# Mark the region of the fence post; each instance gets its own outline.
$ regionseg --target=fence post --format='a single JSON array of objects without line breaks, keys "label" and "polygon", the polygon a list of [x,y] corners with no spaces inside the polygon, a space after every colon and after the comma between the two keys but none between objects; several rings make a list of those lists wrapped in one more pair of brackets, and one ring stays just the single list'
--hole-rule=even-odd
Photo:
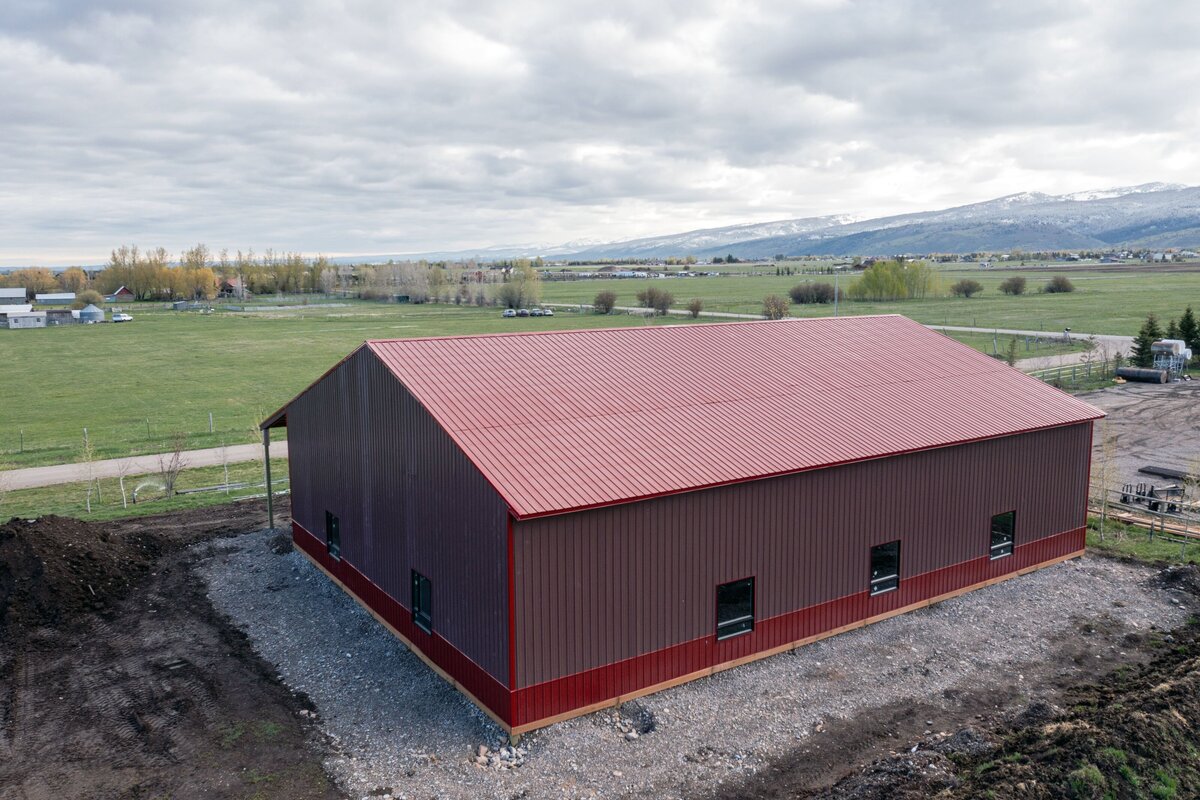
[{"label": "fence post", "polygon": [[1107,496],[1108,492],[1107,488],[1102,486],[1101,489],[1101,515],[1099,535],[1102,542],[1105,540],[1105,527],[1108,501],[1107,500]]},{"label": "fence post", "polygon": [[213,417],[213,413],[210,411],[208,415],[209,427],[209,432],[210,434],[214,432]]}]

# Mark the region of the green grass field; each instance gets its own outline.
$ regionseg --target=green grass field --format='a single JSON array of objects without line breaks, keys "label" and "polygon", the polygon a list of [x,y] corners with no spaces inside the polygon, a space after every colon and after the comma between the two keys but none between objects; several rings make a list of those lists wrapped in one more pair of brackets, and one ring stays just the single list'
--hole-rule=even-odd
[{"label": "green grass field", "polygon": [[[499,310],[441,305],[399,305],[346,301],[341,306],[317,305],[257,312],[218,311],[210,315],[170,311],[155,302],[125,306],[136,317],[132,323],[0,332],[5,379],[0,382],[0,469],[79,461],[85,427],[98,459],[167,451],[173,433],[186,433],[190,449],[257,441],[256,424],[366,339],[377,338],[685,323],[683,316],[649,319],[622,314],[558,313],[554,318],[501,318]],[[1070,273],[1078,291],[1061,295],[1002,296],[995,287],[1007,274],[957,266],[940,270],[945,286],[966,274],[985,284],[984,294],[973,299],[940,298],[888,303],[841,303],[841,314],[901,313],[922,322],[1057,331],[1066,326],[1089,332],[1132,333],[1151,310],[1165,319],[1179,314],[1188,302],[1200,309],[1200,273]],[[776,275],[650,280],[586,280],[543,284],[544,301],[589,303],[602,288],[617,291],[620,304],[635,305],[635,293],[650,282],[673,292],[679,307],[696,295],[704,299],[706,310],[758,313],[764,294],[783,293],[803,276]],[[955,333],[955,337],[986,353],[994,350],[991,334]],[[831,316],[831,306],[791,306],[795,316]],[[1032,289],[1054,274],[1052,268],[1024,271]],[[1025,349],[1022,341],[1018,357],[1053,355],[1065,348]],[[998,343],[1002,354],[1008,342],[1001,335]],[[215,430],[208,432],[211,411]]]},{"label": "green grass field", "polygon": [[[229,484],[249,483],[254,485],[222,491],[186,492],[202,487],[225,486],[225,474],[221,466],[181,470],[175,488],[186,491],[168,498],[160,488],[162,482],[154,475],[129,476],[124,479],[124,496],[119,478],[102,478],[90,487],[87,483],[76,483],[11,491],[4,494],[0,502],[0,521],[14,517],[31,518],[49,514],[54,514],[95,521],[160,513],[219,505],[264,493],[261,461],[229,464]],[[272,459],[272,481],[277,492],[287,486],[278,482],[287,476],[287,460]]]},{"label": "green grass field", "polygon": [[[0,468],[80,461],[84,427],[99,459],[167,451],[173,432],[187,432],[189,449],[258,441],[257,424],[366,339],[678,323],[679,318],[647,320],[628,315],[560,314],[552,318],[502,319],[499,310],[435,305],[413,306],[355,302],[341,308],[312,307],[257,313],[218,312],[208,315],[163,310],[161,304],[125,305],[135,318],[131,323],[0,332],[5,378],[0,383],[0,408],[4,409],[0,438]],[[215,433],[208,433],[208,413],[213,412]]]},{"label": "green grass field", "polygon": [[[1180,315],[1189,303],[1200,313],[1200,272],[1136,272],[1136,266],[1125,272],[1065,272],[1077,289],[1067,294],[1039,294],[1036,290],[1057,273],[1053,267],[1011,271],[981,270],[964,264],[938,270],[944,288],[963,278],[975,279],[985,287],[983,293],[972,298],[941,297],[893,302],[842,302],[838,311],[844,315],[899,313],[926,324],[936,324],[1056,332],[1068,327],[1081,332],[1133,335],[1150,312],[1158,315],[1163,323]],[[591,303],[598,291],[610,290],[616,293],[618,306],[635,306],[637,293],[652,285],[672,293],[677,307],[682,309],[692,297],[703,299],[707,311],[761,314],[762,299],[771,293],[785,296],[791,287],[806,280],[833,282],[829,275],[768,276],[729,276],[693,278],[588,280],[545,282],[542,297],[547,302]],[[1001,294],[997,288],[1002,279],[1019,274],[1027,278],[1028,293],[1014,297]],[[833,312],[831,305],[792,306],[793,316],[830,316]],[[840,280],[844,289],[854,278],[845,274]]]}]

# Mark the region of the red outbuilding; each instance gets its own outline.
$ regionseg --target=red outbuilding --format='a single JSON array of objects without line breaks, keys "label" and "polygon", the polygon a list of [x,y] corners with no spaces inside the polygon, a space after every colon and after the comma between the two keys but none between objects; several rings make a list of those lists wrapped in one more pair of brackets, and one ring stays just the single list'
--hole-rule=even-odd
[{"label": "red outbuilding", "polygon": [[782,651],[1083,553],[1093,422],[1102,412],[998,361],[900,316],[878,316],[368,341],[262,424],[288,427],[294,541],[305,553],[433,667],[512,733],[519,733]]}]

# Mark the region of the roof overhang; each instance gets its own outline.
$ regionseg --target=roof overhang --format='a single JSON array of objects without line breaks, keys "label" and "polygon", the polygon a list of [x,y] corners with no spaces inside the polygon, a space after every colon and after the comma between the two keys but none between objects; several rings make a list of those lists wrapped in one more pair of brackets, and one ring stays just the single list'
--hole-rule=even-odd
[{"label": "roof overhang", "polygon": [[267,430],[273,428],[287,428],[287,406],[284,406],[262,421],[258,427],[262,430]]}]

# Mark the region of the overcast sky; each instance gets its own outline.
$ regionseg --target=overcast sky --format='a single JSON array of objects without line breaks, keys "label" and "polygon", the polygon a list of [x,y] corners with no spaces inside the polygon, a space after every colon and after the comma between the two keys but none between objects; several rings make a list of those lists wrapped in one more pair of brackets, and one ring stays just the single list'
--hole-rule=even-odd
[{"label": "overcast sky", "polygon": [[361,2],[217,0],[6,0],[0,26],[0,264],[98,262],[122,242],[178,250],[190,244],[335,254],[415,252],[513,243],[625,238],[736,223],[837,213],[870,216],[945,207],[1027,190],[1055,193],[1156,181],[1200,184],[1200,5],[1176,0],[1024,2],[733,2],[614,0],[591,5],[563,2]]}]

